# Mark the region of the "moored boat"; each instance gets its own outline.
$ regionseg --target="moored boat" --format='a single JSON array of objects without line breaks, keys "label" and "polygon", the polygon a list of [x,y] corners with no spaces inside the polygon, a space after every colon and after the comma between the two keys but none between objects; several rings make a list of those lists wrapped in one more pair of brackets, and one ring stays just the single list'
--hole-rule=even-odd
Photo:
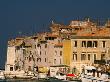
[{"label": "moored boat", "polygon": [[3,70],[0,70],[0,79],[3,79],[1,80],[5,79],[4,72]]},{"label": "moored boat", "polygon": [[8,79],[38,79],[38,75],[33,73],[34,72],[30,72],[26,73],[23,71],[5,71],[5,78]]}]

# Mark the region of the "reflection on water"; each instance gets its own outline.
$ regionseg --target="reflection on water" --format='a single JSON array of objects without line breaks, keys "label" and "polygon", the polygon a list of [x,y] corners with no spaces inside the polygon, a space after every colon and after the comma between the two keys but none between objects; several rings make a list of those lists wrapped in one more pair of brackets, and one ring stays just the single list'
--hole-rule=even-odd
[{"label": "reflection on water", "polygon": [[0,82],[64,82],[60,80],[31,80],[27,79],[27,80],[15,79],[17,80],[13,79],[9,79],[11,80],[0,80]]},{"label": "reflection on water", "polygon": [[[64,81],[56,79],[44,80],[34,80],[24,79],[26,80],[22,79],[24,80],[20,79],[10,79],[6,80],[0,80],[0,82],[70,82],[68,81]],[[82,82],[80,81],[70,81],[73,82]]]},{"label": "reflection on water", "polygon": [[9,79],[11,80],[0,80],[0,82],[43,82],[41,81],[36,80],[32,80],[26,79],[28,80],[23,80],[19,79],[21,80]]},{"label": "reflection on water", "polygon": [[[0,82],[64,82],[60,80],[28,80],[30,79],[24,80],[19,79],[21,80],[19,80],[15,79],[17,80],[13,79],[9,79],[11,80],[0,80]],[[65,82],[66,82],[66,81],[65,80]]]}]

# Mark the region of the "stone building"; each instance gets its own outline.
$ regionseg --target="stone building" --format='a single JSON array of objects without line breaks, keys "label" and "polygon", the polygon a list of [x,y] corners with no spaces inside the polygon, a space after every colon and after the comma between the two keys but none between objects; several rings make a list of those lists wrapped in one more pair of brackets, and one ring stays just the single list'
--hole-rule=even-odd
[{"label": "stone building", "polygon": [[[86,22],[77,21],[73,21],[71,25],[73,26],[69,27],[70,28],[72,27],[76,33],[75,34],[71,34],[68,38],[65,34],[63,37],[63,54],[64,64],[66,64],[70,66],[72,68],[76,68],[81,73],[83,68],[88,65],[103,64],[101,63],[106,64],[109,59],[110,61],[110,52],[109,54],[110,46],[110,30],[109,26],[100,26],[100,27],[95,25],[94,23],[93,26],[89,25],[89,24],[93,24],[89,22],[91,21],[87,21],[87,23],[88,25],[84,25],[86,24]],[[85,23],[85,24],[81,26],[82,22],[83,23]],[[81,24],[77,24],[80,22]],[[80,26],[77,26],[78,25]]]},{"label": "stone building", "polygon": [[63,44],[61,43],[57,43],[59,44],[55,44],[54,47],[54,58],[53,56],[54,60],[53,58],[54,62],[53,65],[63,65]]},{"label": "stone building", "polygon": [[[8,71],[16,71],[18,68],[22,70],[23,68],[23,47],[22,42],[23,44],[23,38],[16,38],[15,40],[13,39],[10,41],[8,41],[7,54],[7,58],[5,66],[5,70]],[[19,65],[20,65],[20,66],[19,67]]]},{"label": "stone building", "polygon": [[71,42],[72,51],[71,55],[72,53],[72,57],[71,60],[72,58],[71,65],[72,67],[76,67],[76,68],[80,69],[80,72],[82,68],[80,68],[88,65],[92,65],[96,63],[96,62],[100,60],[100,62],[104,60],[110,60],[110,54],[108,52],[110,49],[110,37],[106,37],[102,36],[102,37],[100,36],[96,37],[98,36],[87,37],[89,36],[84,36],[78,37],[79,36],[75,37],[72,37]]},{"label": "stone building", "polygon": [[39,67],[49,67],[55,65],[67,65],[71,67],[72,68],[77,68],[79,72],[82,72],[82,68],[83,68],[87,65],[92,65],[96,63],[100,63],[101,61],[105,61],[110,60],[110,24],[109,19],[106,24],[100,26],[93,22],[88,18],[88,19],[80,21],[80,20],[71,21],[69,25],[58,24],[53,22],[52,23],[51,27],[50,25],[51,32],[39,33],[36,35],[20,38],[18,38],[8,41],[7,56],[6,66],[5,70],[10,71],[22,70],[27,71],[36,71],[36,68]]}]

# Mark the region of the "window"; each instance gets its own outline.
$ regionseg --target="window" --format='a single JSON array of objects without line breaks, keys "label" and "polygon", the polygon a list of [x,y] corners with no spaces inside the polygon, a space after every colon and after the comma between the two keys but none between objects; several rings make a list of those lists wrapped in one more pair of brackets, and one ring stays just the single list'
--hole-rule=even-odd
[{"label": "window", "polygon": [[74,41],[74,47],[77,47],[77,41]]},{"label": "window", "polygon": [[77,54],[73,54],[73,60],[77,60]]},{"label": "window", "polygon": [[92,41],[88,41],[87,43],[87,47],[92,47]]},{"label": "window", "polygon": [[37,62],[41,62],[41,58],[37,58]]},{"label": "window", "polygon": [[45,54],[46,56],[46,52],[45,50]]},{"label": "window", "polygon": [[30,56],[32,53],[32,51],[30,51]]},{"label": "window", "polygon": [[40,47],[40,44],[37,44],[37,47]]},{"label": "window", "polygon": [[88,60],[90,60],[90,54],[88,54]]},{"label": "window", "polygon": [[57,55],[57,51],[55,49],[55,55]]},{"label": "window", "polygon": [[86,47],[86,41],[82,41],[82,47]]},{"label": "window", "polygon": [[26,54],[26,50],[24,48],[23,50],[23,54]]},{"label": "window", "polygon": [[105,48],[105,41],[102,41],[102,47]]},{"label": "window", "polygon": [[105,54],[101,54],[101,60],[104,60],[105,58]]},{"label": "window", "polygon": [[61,63],[61,57],[60,59],[60,65]]},{"label": "window", "polygon": [[62,56],[62,51],[60,51],[60,56]]},{"label": "window", "polygon": [[41,52],[40,50],[40,54],[41,56]]},{"label": "window", "polygon": [[96,60],[96,54],[94,54],[94,60]]},{"label": "window", "polygon": [[93,47],[95,47],[96,48],[98,44],[97,45],[97,41],[93,41]]},{"label": "window", "polygon": [[32,71],[32,69],[30,65],[28,68],[28,71]]},{"label": "window", "polygon": [[47,44],[45,44],[45,48],[47,48]]},{"label": "window", "polygon": [[41,58],[39,58],[40,63],[41,62]]},{"label": "window", "polygon": [[13,71],[13,67],[10,67],[10,71]]},{"label": "window", "polygon": [[29,63],[32,59],[31,56],[30,58],[29,56]]},{"label": "window", "polygon": [[54,64],[56,64],[56,59],[54,59]]},{"label": "window", "polygon": [[19,69],[19,66],[15,66],[15,71]]},{"label": "window", "polygon": [[36,50],[36,46],[35,44],[35,48]]},{"label": "window", "polygon": [[46,63],[46,59],[45,57],[45,61]]},{"label": "window", "polygon": [[81,60],[86,60],[86,55],[85,54],[81,54]]},{"label": "window", "polygon": [[39,60],[39,58],[37,58],[37,63]]}]

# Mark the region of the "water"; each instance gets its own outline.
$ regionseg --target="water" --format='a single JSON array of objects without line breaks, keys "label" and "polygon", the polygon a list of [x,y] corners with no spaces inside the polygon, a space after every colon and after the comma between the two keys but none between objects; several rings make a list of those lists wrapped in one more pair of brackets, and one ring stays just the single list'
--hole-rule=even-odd
[{"label": "water", "polygon": [[[64,81],[56,79],[46,80],[34,80],[24,79],[26,80],[22,79],[10,79],[6,80],[0,80],[0,82],[70,82],[68,81]],[[74,82],[82,82],[80,81],[71,81]]]},{"label": "water", "polygon": [[14,80],[0,80],[0,82],[67,82],[67,81],[55,80],[47,81],[49,80],[16,80],[12,79]]},{"label": "water", "polygon": [[12,79],[14,80],[9,79],[11,80],[0,80],[0,82],[42,82],[44,81],[32,80],[18,80]]}]

